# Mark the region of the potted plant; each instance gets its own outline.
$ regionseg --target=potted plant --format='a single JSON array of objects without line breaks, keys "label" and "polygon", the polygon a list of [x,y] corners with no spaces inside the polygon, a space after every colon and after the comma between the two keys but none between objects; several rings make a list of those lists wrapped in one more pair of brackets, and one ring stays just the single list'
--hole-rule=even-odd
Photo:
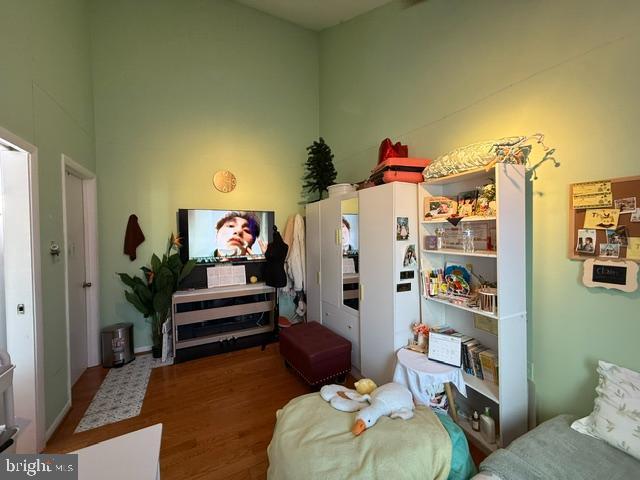
[{"label": "potted plant", "polygon": [[325,142],[321,136],[318,142],[314,141],[313,144],[307,147],[308,157],[306,164],[307,173],[304,177],[305,183],[303,187],[310,195],[317,191],[319,195],[319,200],[322,199],[323,192],[327,191],[328,187],[334,184],[337,174],[333,162],[333,155],[329,146]]},{"label": "potted plant", "polygon": [[144,276],[131,276],[125,273],[118,273],[121,280],[131,290],[125,290],[125,297],[137,310],[143,314],[145,319],[149,319],[152,331],[153,353],[154,358],[160,358],[162,347],[162,325],[171,314],[172,296],[179,286],[183,279],[189,275],[195,266],[195,261],[191,260],[183,264],[178,252],[181,245],[181,239],[171,234],[166,251],[160,259],[155,253],[151,258],[150,265],[141,267]]}]

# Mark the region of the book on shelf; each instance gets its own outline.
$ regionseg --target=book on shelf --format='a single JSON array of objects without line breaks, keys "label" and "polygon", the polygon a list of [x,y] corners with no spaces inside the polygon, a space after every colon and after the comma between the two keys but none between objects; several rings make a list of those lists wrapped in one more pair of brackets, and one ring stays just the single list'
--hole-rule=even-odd
[{"label": "book on shelf", "polygon": [[479,359],[482,366],[485,381],[491,382],[497,385],[499,384],[498,375],[498,358],[496,353],[490,350],[486,350],[479,353]]}]

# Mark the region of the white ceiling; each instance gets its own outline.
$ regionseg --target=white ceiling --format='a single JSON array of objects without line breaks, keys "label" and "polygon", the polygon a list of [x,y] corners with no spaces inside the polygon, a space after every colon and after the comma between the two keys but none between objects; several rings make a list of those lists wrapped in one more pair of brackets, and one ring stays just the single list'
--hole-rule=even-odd
[{"label": "white ceiling", "polygon": [[390,2],[392,0],[236,0],[237,2],[304,27],[318,31],[341,23]]}]

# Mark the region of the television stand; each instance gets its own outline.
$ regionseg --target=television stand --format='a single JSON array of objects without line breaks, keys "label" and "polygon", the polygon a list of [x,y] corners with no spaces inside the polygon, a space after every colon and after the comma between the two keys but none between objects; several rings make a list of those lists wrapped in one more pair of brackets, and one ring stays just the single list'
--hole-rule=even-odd
[{"label": "television stand", "polygon": [[263,283],[252,284],[175,292],[172,299],[173,343],[176,362],[183,361],[204,356],[260,345],[264,348],[269,343],[276,341],[275,320],[276,289]]}]

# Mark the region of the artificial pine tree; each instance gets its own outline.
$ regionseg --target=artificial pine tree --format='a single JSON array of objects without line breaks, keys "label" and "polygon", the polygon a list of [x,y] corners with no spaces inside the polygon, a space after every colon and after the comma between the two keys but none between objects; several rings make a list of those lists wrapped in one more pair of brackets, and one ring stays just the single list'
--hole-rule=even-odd
[{"label": "artificial pine tree", "polygon": [[304,178],[305,182],[304,187],[310,194],[317,190],[319,194],[319,200],[321,200],[323,192],[328,190],[328,186],[333,185],[335,181],[337,174],[332,161],[333,155],[329,146],[325,142],[321,136],[318,142],[314,141],[307,149],[308,153],[308,158],[306,162],[306,166],[307,172]]}]

